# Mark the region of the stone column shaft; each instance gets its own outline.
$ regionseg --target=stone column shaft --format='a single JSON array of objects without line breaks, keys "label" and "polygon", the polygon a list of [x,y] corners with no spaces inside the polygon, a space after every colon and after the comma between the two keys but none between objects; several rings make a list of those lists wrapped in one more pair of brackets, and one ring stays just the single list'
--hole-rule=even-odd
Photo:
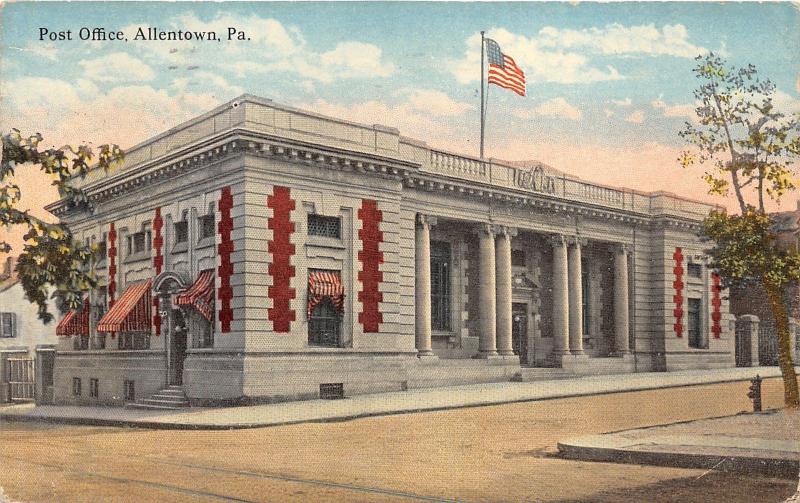
[{"label": "stone column shaft", "polygon": [[496,328],[498,353],[503,356],[513,355],[512,332],[512,276],[511,253],[511,238],[514,230],[505,229],[498,236],[496,242],[496,287],[497,321]]},{"label": "stone column shaft", "polygon": [[619,356],[624,355],[629,353],[629,303],[628,280],[628,256],[626,247],[622,246],[615,251],[614,264],[614,316],[615,338],[615,354]]},{"label": "stone column shaft", "polygon": [[583,302],[582,279],[582,265],[581,242],[578,239],[569,246],[568,256],[569,294],[569,349],[572,354],[583,354],[583,317],[582,306]]},{"label": "stone column shaft", "polygon": [[479,356],[485,357],[497,355],[496,340],[496,302],[495,251],[494,234],[487,224],[479,233],[479,311],[480,321],[479,348]]},{"label": "stone column shaft", "polygon": [[415,291],[415,316],[416,348],[420,357],[433,355],[431,343],[431,268],[430,245],[430,222],[427,216],[419,215],[415,233],[415,266],[416,270]]},{"label": "stone column shaft", "polygon": [[563,355],[569,353],[569,329],[568,325],[569,315],[567,246],[564,236],[556,236],[553,240],[553,314],[552,318],[553,340],[554,345],[553,350],[554,355]]}]

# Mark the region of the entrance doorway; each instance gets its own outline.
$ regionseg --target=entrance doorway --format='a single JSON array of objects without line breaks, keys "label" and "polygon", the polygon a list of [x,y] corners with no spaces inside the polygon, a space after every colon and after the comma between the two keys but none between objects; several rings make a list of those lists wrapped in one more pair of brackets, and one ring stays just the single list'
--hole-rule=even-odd
[{"label": "entrance doorway", "polygon": [[523,366],[528,364],[528,303],[513,303],[512,308],[512,346],[514,353],[520,357],[520,362]]},{"label": "entrance doorway", "polygon": [[182,385],[183,372],[187,346],[187,333],[186,322],[184,312],[180,309],[174,309],[171,316],[170,351],[170,380],[169,384],[174,385]]}]

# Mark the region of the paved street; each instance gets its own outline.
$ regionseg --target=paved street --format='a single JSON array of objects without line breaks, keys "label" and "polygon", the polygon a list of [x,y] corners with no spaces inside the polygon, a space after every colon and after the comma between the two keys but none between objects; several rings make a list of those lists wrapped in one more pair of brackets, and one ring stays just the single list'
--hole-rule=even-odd
[{"label": "paved street", "polygon": [[[558,439],[686,420],[726,415],[749,409],[745,382],[730,383],[551,400],[369,418],[331,423],[312,423],[232,431],[169,431],[13,423],[0,423],[0,484],[8,496],[19,501],[456,501],[639,502],[779,502],[794,492],[796,481],[704,472],[700,470],[572,461],[554,458]],[[764,406],[775,407],[782,403],[782,388],[778,378],[764,381]]]}]

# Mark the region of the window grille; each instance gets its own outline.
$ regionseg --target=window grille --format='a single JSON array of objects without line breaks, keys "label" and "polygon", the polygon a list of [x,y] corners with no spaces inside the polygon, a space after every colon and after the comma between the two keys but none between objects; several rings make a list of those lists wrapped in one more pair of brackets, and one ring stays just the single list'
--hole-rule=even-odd
[{"label": "window grille", "polygon": [[450,243],[435,241],[431,241],[431,324],[433,330],[443,331],[447,331],[451,330],[451,251]]},{"label": "window grille", "polygon": [[338,217],[332,217],[310,214],[309,213],[307,223],[309,236],[318,236],[339,239],[341,238],[341,219]]},{"label": "window grille", "polygon": [[341,318],[336,308],[330,298],[325,298],[322,302],[315,307],[309,320],[309,328],[308,341],[310,345],[333,347],[341,347]]},{"label": "window grille", "polygon": [[9,312],[0,313],[0,337],[7,338],[11,338],[16,337],[16,314]]},{"label": "window grille", "polygon": [[512,266],[517,267],[526,267],[526,255],[525,250],[512,250],[511,255],[511,262]]},{"label": "window grille", "polygon": [[124,380],[123,383],[124,392],[123,395],[125,401],[131,401],[129,402],[135,401],[135,381],[131,380]]},{"label": "window grille", "polygon": [[90,379],[90,397],[95,398],[99,397],[99,383],[98,379],[94,378]]},{"label": "window grille", "polygon": [[688,339],[689,347],[700,349],[707,349],[708,345],[707,339],[703,337],[701,317],[701,299],[694,299],[688,299],[687,325]]},{"label": "window grille", "polygon": [[174,224],[175,238],[175,243],[182,243],[188,241],[188,221],[181,221]]}]

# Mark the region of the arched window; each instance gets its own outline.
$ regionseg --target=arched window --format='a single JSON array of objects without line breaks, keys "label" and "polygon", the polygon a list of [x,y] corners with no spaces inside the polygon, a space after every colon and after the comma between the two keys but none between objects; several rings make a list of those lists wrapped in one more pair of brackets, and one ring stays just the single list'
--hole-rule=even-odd
[{"label": "arched window", "polygon": [[341,343],[341,317],[336,307],[330,298],[326,297],[317,305],[313,308],[309,322],[308,342],[312,345],[335,347],[340,347]]}]

